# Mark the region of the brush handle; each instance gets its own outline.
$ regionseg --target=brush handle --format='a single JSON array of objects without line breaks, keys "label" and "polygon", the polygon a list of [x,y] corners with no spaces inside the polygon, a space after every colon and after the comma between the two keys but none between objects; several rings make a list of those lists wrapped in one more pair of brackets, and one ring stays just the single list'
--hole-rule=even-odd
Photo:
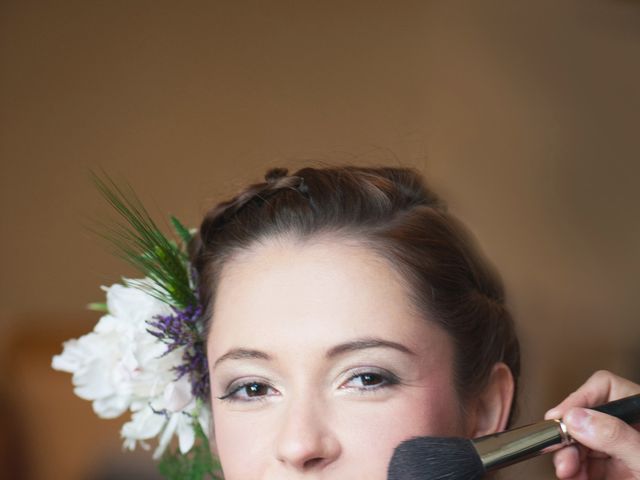
[{"label": "brush handle", "polygon": [[629,424],[635,424],[640,423],[640,393],[632,396],[627,397],[617,400],[592,408],[591,409],[616,417]]},{"label": "brush handle", "polygon": [[572,440],[568,434],[564,425],[560,420],[547,420],[506,431],[488,435],[471,440],[484,468],[487,472],[499,469],[535,456],[554,451],[563,446],[571,444]]},{"label": "brush handle", "polygon": [[[486,471],[492,471],[537,455],[552,452],[563,446],[571,444],[573,440],[568,433],[565,426],[561,420],[548,420],[545,421],[475,439],[472,441]],[[640,423],[640,393],[607,403],[590,409],[595,410],[616,417],[629,424]]]}]

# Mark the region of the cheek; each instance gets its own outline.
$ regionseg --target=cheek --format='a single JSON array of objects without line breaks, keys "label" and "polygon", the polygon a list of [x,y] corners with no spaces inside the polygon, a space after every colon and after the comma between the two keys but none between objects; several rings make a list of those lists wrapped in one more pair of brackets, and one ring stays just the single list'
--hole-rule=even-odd
[{"label": "cheek", "polygon": [[224,479],[233,480],[259,478],[265,471],[267,462],[273,457],[274,431],[270,426],[270,415],[229,411],[224,408],[217,409],[213,407],[214,453],[219,459],[224,471]]},{"label": "cheek", "polygon": [[417,436],[464,436],[464,421],[456,395],[424,389],[407,395],[399,396],[389,401],[378,404],[373,403],[365,406],[354,406],[350,409],[345,409],[338,424],[345,452],[349,451],[352,458],[357,458],[365,464],[373,461],[380,463],[374,470],[386,471],[386,467],[395,447],[404,440]]}]

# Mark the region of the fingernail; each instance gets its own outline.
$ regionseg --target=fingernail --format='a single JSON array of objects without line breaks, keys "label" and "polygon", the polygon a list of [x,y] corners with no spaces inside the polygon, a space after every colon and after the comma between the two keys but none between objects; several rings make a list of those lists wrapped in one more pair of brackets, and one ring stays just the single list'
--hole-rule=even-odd
[{"label": "fingernail", "polygon": [[585,431],[588,427],[590,420],[591,416],[589,410],[581,408],[572,408],[565,416],[563,420],[567,424],[575,430]]}]

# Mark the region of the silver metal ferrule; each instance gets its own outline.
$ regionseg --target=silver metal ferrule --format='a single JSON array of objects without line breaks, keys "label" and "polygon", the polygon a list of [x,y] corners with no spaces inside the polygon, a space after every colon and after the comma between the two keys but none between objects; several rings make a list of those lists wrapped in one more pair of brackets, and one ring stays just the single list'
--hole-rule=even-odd
[{"label": "silver metal ferrule", "polygon": [[561,420],[549,420],[490,435],[471,440],[487,472],[542,454],[550,452],[569,444],[573,442]]}]

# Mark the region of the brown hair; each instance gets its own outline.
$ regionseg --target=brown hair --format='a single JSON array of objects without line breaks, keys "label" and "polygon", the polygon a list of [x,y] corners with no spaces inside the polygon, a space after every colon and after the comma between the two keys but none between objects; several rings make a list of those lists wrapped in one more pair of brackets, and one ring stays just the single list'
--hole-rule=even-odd
[{"label": "brown hair", "polygon": [[433,320],[449,334],[455,345],[455,363],[456,389],[464,400],[484,389],[495,362],[503,362],[510,368],[516,382],[520,372],[520,350],[512,318],[505,305],[504,291],[500,278],[479,252],[471,235],[426,186],[420,174],[413,170],[404,168],[373,168],[344,166],[328,168],[304,168],[289,176],[286,169],[272,169],[265,175],[265,182],[252,185],[230,200],[219,204],[206,215],[191,247],[192,263],[199,277],[200,299],[205,308],[205,317],[209,323],[222,267],[234,254],[268,238],[290,234],[303,239],[327,233],[343,234],[361,241],[396,267],[409,284],[414,305],[425,317]]}]

